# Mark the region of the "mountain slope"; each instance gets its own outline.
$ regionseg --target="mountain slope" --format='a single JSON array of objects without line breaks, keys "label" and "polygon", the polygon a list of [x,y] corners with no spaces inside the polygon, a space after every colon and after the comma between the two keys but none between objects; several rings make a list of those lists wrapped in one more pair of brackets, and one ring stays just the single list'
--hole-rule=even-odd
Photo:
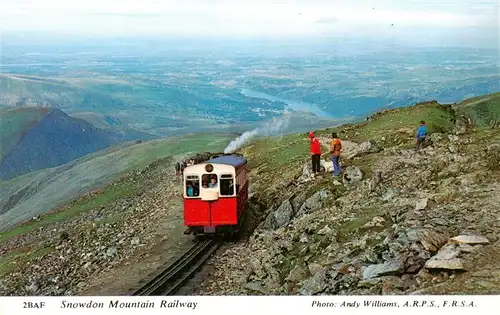
[{"label": "mountain slope", "polygon": [[175,137],[164,139],[159,139],[141,143],[128,143],[90,154],[63,165],[26,174],[7,181],[0,182],[0,189],[3,193],[0,197],[0,231],[32,217],[50,211],[58,206],[94,189],[100,188],[109,183],[116,180],[125,173],[135,169],[141,168],[160,158],[171,157],[188,154],[192,152],[208,150],[221,151],[234,135],[230,134],[219,134],[201,135],[197,134],[181,138]]},{"label": "mountain slope", "polygon": [[[251,163],[251,179],[254,195],[252,202],[258,222],[262,222],[247,242],[228,247],[229,255],[222,255],[213,260],[214,276],[200,286],[195,293],[212,295],[269,294],[289,294],[312,295],[320,294],[359,295],[414,294],[496,294],[500,286],[500,268],[496,262],[500,259],[500,232],[498,203],[500,194],[500,128],[481,128],[464,130],[453,122],[465,103],[470,116],[494,117],[497,107],[491,106],[485,111],[484,102],[498,101],[498,95],[488,95],[476,99],[474,105],[467,102],[445,106],[432,102],[375,114],[364,123],[317,131],[325,153],[328,148],[331,132],[336,131],[344,141],[344,150],[341,158],[344,176],[334,181],[330,172],[312,180],[306,133],[279,139],[263,139],[242,150]],[[420,154],[414,151],[415,130],[420,120],[426,120],[430,128],[432,144]],[[324,166],[331,166],[328,154],[324,154]]]},{"label": "mountain slope", "polygon": [[36,125],[41,118],[48,112],[48,108],[18,108],[20,109],[10,110],[4,109],[0,111],[0,162],[11,149],[17,145],[20,140],[32,126]]},{"label": "mountain slope", "polygon": [[2,118],[2,130],[6,131],[2,139],[2,153],[0,165],[0,180],[6,180],[24,174],[46,168],[54,167],[66,163],[90,153],[104,149],[125,140],[152,138],[146,136],[96,128],[85,120],[70,117],[59,109],[37,108],[6,111],[1,115],[9,118],[4,122]]},{"label": "mountain slope", "polygon": [[[226,252],[214,258],[212,276],[195,288],[202,294],[368,294],[465,293],[497,293],[500,282],[498,261],[500,228],[498,207],[500,192],[500,128],[473,128],[463,133],[455,123],[459,104],[447,105],[428,102],[415,106],[387,111],[372,116],[365,122],[316,131],[326,152],[332,131],[336,131],[343,140],[344,150],[341,161],[346,177],[333,181],[329,171],[314,179],[310,175],[310,157],[307,133],[258,138],[239,151],[248,157],[252,195],[248,203],[258,227],[248,240],[224,245]],[[189,245],[189,239],[182,235],[181,185],[173,177],[173,159],[157,160],[142,171],[131,172],[102,191],[82,197],[55,212],[2,233],[1,244],[0,273],[4,274],[5,294],[29,295],[96,294],[125,294],[134,281],[165,262],[163,254],[179,244]],[[424,265],[441,250],[448,251],[440,254],[457,255],[467,270],[435,270]],[[420,154],[414,152],[414,131],[421,119],[427,120],[433,143]],[[451,237],[463,234],[481,236],[482,245],[452,244]],[[191,145],[187,138],[178,138],[172,150]],[[209,150],[205,140],[198,140],[192,150]],[[325,152],[322,163],[328,168],[331,164]]]},{"label": "mountain slope", "polygon": [[474,125],[481,127],[489,126],[492,122],[496,122],[500,121],[500,93],[495,93],[484,96],[482,96],[463,101],[455,105],[455,109],[458,116],[464,116],[470,118]]}]

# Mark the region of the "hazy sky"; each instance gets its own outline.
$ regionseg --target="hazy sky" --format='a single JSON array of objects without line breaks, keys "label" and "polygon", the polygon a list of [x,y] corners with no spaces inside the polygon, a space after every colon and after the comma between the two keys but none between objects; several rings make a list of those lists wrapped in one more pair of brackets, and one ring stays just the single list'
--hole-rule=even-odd
[{"label": "hazy sky", "polygon": [[432,34],[443,32],[448,34],[464,30],[468,33],[498,39],[499,15],[499,7],[498,0],[483,1],[479,0],[387,0],[383,1],[327,0],[252,1],[234,0],[229,1],[215,0],[200,1],[138,0],[2,0],[1,10],[2,20],[2,28],[5,33],[19,31],[52,31],[90,35],[104,34],[111,35],[224,35],[272,35],[373,34],[387,34],[387,32],[403,35],[410,31],[426,32]]}]

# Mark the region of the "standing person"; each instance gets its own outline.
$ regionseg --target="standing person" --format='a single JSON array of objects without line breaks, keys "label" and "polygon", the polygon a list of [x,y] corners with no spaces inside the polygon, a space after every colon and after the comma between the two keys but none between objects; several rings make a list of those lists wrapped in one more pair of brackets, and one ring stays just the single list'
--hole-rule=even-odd
[{"label": "standing person", "polygon": [[185,162],[183,161],[180,162],[180,167],[181,175],[183,175],[183,173],[185,166]]},{"label": "standing person", "polygon": [[341,148],[342,148],[341,144],[341,140],[340,140],[335,132],[333,132],[332,135],[332,139],[331,143],[330,152],[332,157],[333,169],[333,173],[334,177],[337,177],[341,172],[341,168],[339,163],[340,157]]},{"label": "standing person", "polygon": [[416,136],[416,151],[420,151],[423,147],[424,142],[426,138],[428,131],[428,130],[425,124],[425,121],[421,120],[423,121],[420,121],[420,125],[417,129]]},{"label": "standing person", "polygon": [[179,176],[180,172],[180,164],[178,161],[175,166],[176,174],[176,176]]},{"label": "standing person", "polygon": [[319,140],[315,137],[314,133],[311,131],[309,134],[310,146],[310,150],[312,158],[312,167],[313,175],[316,175],[316,173],[320,172],[321,149]]}]

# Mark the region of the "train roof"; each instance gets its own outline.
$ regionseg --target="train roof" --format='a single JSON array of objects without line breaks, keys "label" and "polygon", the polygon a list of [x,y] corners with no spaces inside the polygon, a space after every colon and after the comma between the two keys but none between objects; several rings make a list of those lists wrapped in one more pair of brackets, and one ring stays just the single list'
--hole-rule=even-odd
[{"label": "train roof", "polygon": [[206,162],[207,163],[220,164],[230,165],[234,167],[238,167],[243,165],[247,163],[247,159],[246,158],[242,156],[230,155],[222,155],[224,156],[219,156],[211,159]]}]

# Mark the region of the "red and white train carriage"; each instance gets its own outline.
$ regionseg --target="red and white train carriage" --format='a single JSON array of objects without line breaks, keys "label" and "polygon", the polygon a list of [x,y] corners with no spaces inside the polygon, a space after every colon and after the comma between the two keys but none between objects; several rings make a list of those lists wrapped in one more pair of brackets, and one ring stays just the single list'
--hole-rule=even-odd
[{"label": "red and white train carriage", "polygon": [[203,163],[193,165],[184,169],[184,222],[187,227],[185,234],[220,234],[239,231],[247,206],[249,182],[248,178],[247,159],[241,155],[230,154],[215,157]]}]

